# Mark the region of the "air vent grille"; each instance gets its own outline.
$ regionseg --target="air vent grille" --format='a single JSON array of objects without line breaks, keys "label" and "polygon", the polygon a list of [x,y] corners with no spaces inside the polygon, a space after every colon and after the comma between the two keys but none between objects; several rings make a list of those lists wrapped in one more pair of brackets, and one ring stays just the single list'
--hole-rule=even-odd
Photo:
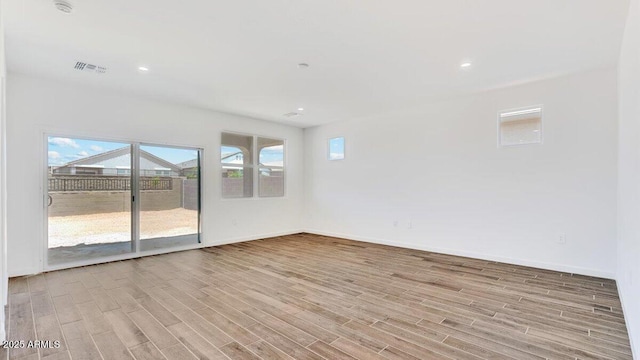
[{"label": "air vent grille", "polygon": [[78,62],[75,63],[74,69],[87,72],[100,73],[105,73],[107,69],[105,68],[107,67],[98,66],[96,65],[78,61]]},{"label": "air vent grille", "polygon": [[290,112],[285,114],[282,116],[290,118],[299,116],[303,115],[300,113],[294,112]]}]

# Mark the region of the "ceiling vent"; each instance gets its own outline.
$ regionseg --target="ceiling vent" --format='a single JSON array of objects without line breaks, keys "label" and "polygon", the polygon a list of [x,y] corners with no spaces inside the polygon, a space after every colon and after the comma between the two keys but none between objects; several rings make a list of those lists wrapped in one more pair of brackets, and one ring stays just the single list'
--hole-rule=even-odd
[{"label": "ceiling vent", "polygon": [[291,112],[287,113],[283,115],[284,117],[291,118],[303,115],[303,114],[296,112]]},{"label": "ceiling vent", "polygon": [[73,10],[73,6],[69,2],[62,0],[55,0],[54,2],[54,6],[60,11],[66,14],[70,14]]},{"label": "ceiling vent", "polygon": [[99,73],[101,74],[106,72],[106,67],[99,66],[82,62],[76,62],[74,69],[86,72]]}]

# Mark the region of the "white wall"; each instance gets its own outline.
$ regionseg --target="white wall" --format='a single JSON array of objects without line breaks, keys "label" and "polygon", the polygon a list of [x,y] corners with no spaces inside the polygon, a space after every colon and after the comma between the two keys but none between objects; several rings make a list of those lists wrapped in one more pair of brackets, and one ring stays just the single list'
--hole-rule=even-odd
[{"label": "white wall", "polygon": [[6,69],[4,39],[4,30],[0,2],[0,340],[4,340],[6,336],[5,331],[5,317],[4,306],[7,305],[8,287],[7,255],[6,248],[6,218],[5,213],[6,199],[5,162],[6,130],[5,105],[5,85]]},{"label": "white wall", "polygon": [[[204,147],[202,228],[205,246],[295,232],[301,229],[303,146],[301,129],[273,123],[134,97],[110,91],[9,73],[7,85],[7,195],[9,272],[11,276],[41,272],[44,251],[43,182],[46,149],[42,132],[49,131],[68,136],[94,136],[108,139],[140,141],[154,143]],[[220,132],[226,130],[287,139],[287,183],[286,198],[224,200],[219,196],[221,186],[219,164]]]},{"label": "white wall", "polygon": [[[311,232],[419,249],[423,249],[613,278],[615,273],[616,248],[617,130],[616,69],[602,69],[448,100],[393,114],[362,120],[336,123],[305,130],[305,189],[306,229]],[[496,117],[499,110],[521,107],[544,103],[544,145],[539,145],[498,149],[496,143]],[[346,159],[342,161],[326,161],[327,139],[335,136],[346,136]],[[560,233],[566,233],[566,244],[555,243]]]},{"label": "white wall", "polygon": [[623,303],[625,317],[633,349],[636,356],[640,356],[640,196],[640,0],[632,0],[626,26],[619,66],[619,200],[619,223],[617,282],[621,299]]}]

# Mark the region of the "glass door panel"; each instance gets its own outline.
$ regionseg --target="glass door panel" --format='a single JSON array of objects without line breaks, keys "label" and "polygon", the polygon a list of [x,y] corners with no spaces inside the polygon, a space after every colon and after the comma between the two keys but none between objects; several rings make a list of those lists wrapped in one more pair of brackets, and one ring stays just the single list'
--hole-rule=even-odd
[{"label": "glass door panel", "polygon": [[50,136],[47,138],[48,148],[47,185],[47,227],[48,231],[47,256],[49,266],[77,262],[133,252],[134,247],[131,228],[132,221],[131,210],[131,145],[124,143]]},{"label": "glass door panel", "polygon": [[139,210],[140,251],[145,251],[191,245],[200,243],[200,151],[196,149],[145,145],[141,145],[139,151]]}]

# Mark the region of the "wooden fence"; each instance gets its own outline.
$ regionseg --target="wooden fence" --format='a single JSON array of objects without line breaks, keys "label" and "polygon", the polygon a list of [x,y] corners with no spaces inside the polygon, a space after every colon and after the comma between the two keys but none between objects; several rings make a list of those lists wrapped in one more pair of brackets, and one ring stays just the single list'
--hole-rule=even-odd
[{"label": "wooden fence", "polygon": [[[48,186],[49,192],[82,191],[122,191],[131,190],[130,177],[108,176],[54,176],[48,178]],[[172,190],[174,185],[171,177],[142,177],[139,181],[140,190]]]}]

